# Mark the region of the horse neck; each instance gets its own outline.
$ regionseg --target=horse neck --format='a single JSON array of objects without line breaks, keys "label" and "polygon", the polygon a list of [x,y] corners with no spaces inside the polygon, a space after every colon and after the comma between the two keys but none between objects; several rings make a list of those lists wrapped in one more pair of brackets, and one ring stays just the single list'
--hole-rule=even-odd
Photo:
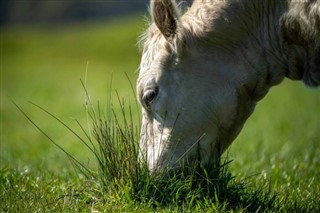
[{"label": "horse neck", "polygon": [[247,70],[254,71],[256,76],[265,81],[264,86],[267,88],[280,83],[284,77],[294,80],[302,80],[308,86],[316,87],[320,85],[320,63],[319,59],[320,55],[320,26],[317,21],[320,15],[317,9],[320,5],[319,1],[313,2],[286,0],[235,0],[195,0],[191,8],[186,14],[187,19],[190,20],[190,25],[197,26],[192,29],[198,37],[208,38],[209,42],[224,51],[228,51],[246,63]]}]

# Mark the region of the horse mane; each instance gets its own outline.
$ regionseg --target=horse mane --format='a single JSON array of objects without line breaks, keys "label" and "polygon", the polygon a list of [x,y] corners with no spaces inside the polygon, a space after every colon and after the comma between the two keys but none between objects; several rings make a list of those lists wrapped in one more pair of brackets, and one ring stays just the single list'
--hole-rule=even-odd
[{"label": "horse mane", "polygon": [[[302,79],[306,85],[313,87],[320,86],[320,1],[294,1],[290,2],[288,11],[281,17],[281,27],[283,38],[286,44],[287,52],[289,52],[289,76],[294,79]],[[299,52],[301,56],[297,59],[291,56],[290,54]]]}]

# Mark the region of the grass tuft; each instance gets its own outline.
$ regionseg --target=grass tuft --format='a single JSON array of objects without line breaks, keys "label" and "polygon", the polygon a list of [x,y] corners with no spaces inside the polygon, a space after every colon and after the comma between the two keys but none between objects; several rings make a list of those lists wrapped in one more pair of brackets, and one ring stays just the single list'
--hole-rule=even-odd
[{"label": "grass tuft", "polygon": [[[75,167],[86,179],[88,197],[95,197],[86,202],[91,205],[97,202],[107,205],[115,201],[122,203],[130,203],[134,205],[145,206],[151,209],[173,209],[177,211],[198,211],[202,210],[219,211],[231,211],[235,210],[260,212],[269,211],[281,211],[284,205],[288,209],[288,202],[295,202],[289,199],[278,197],[268,182],[262,186],[253,188],[244,180],[237,180],[236,176],[232,175],[229,168],[232,162],[227,159],[222,159],[205,167],[200,164],[186,165],[179,170],[169,170],[150,174],[146,163],[139,161],[139,135],[140,125],[135,125],[131,105],[126,108],[126,102],[117,94],[118,106],[112,105],[110,96],[107,108],[101,108],[99,102],[95,108],[91,100],[85,84],[81,81],[86,94],[86,101],[85,108],[89,122],[87,131],[80,122],[76,120],[85,138],[68,126],[60,119],[45,109],[35,104],[34,105],[60,123],[86,146],[95,157],[97,168],[93,170],[79,161],[53,140],[17,105],[18,109],[29,119],[31,123],[47,137],[50,141],[67,155]],[[295,203],[290,207],[294,210],[305,210],[305,206],[299,207],[299,203]],[[79,193],[72,198],[78,199]]]},{"label": "grass tuft", "polygon": [[[137,203],[147,205],[151,208],[166,208],[171,207],[178,210],[187,209],[192,209],[197,210],[202,209],[227,210],[242,208],[252,211],[271,208],[275,206],[276,196],[269,193],[264,192],[262,188],[257,191],[248,191],[248,185],[243,181],[236,181],[234,177],[229,170],[230,161],[226,160],[203,167],[200,163],[192,166],[185,166],[178,171],[166,171],[154,173],[150,173],[146,163],[139,161],[139,147],[138,143],[140,126],[135,125],[133,120],[132,106],[125,107],[126,102],[117,95],[118,105],[116,108],[111,102],[106,108],[108,110],[102,110],[99,103],[95,109],[91,100],[85,84],[81,81],[86,94],[86,112],[90,121],[90,132],[86,131],[84,127],[77,121],[86,138],[82,139],[79,135],[58,118],[46,110],[39,106],[35,105],[63,125],[83,143],[94,155],[98,166],[96,171],[92,171],[73,157],[60,146],[51,140],[58,148],[63,150],[69,157],[78,170],[89,180],[95,182],[94,185],[98,187],[95,191],[100,193],[100,199],[109,202],[110,198],[116,197],[124,202]],[[115,108],[121,110],[116,112]]]}]

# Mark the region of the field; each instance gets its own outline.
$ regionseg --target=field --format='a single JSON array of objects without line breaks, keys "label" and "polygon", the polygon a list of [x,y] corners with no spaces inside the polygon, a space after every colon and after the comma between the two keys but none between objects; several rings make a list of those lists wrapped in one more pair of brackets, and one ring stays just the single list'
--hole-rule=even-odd
[{"label": "field", "polygon": [[[76,119],[86,128],[91,122],[87,120],[85,105],[87,97],[79,79],[85,83],[89,94],[94,105],[107,106],[110,100],[117,103],[117,94],[128,104],[135,105],[135,98],[128,79],[135,84],[140,55],[136,45],[138,36],[146,26],[143,16],[138,15],[114,21],[88,22],[58,26],[27,26],[5,27],[1,29],[1,109],[0,212],[78,212],[97,211],[136,212],[171,211],[175,212],[196,210],[206,212],[221,210],[228,211],[246,211],[247,207],[240,204],[233,208],[225,208],[213,203],[200,206],[158,205],[151,205],[147,202],[137,202],[120,193],[104,194],[96,182],[91,183],[75,169],[67,156],[53,144],[27,120],[13,103],[14,102],[35,121],[40,128],[69,153],[94,170],[96,166],[96,159],[74,135],[50,116],[28,102],[36,103],[58,117],[82,136],[81,130],[77,124]],[[320,212],[320,91],[305,88],[301,82],[294,82],[286,80],[281,85],[271,89],[266,98],[259,103],[253,116],[249,119],[242,132],[224,157],[232,161],[229,169],[234,177],[234,182],[245,182],[245,192],[256,192],[259,200],[269,199],[272,204],[255,209],[261,212],[267,211]],[[138,123],[140,117],[134,108],[133,122]],[[116,112],[121,110],[115,107]]]}]

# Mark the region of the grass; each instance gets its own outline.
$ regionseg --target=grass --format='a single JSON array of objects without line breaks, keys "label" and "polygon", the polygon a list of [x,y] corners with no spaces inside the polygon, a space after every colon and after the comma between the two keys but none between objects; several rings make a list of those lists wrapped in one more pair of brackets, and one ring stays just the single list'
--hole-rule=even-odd
[{"label": "grass", "polygon": [[[134,44],[144,25],[141,16],[111,22],[83,23],[72,26],[32,27],[9,27],[1,29],[1,127],[0,210],[4,212],[30,212],[67,211],[138,212],[224,211],[319,212],[320,194],[320,183],[318,179],[320,172],[320,115],[319,111],[320,99],[319,90],[312,90],[304,88],[301,83],[287,81],[271,90],[267,97],[258,105],[255,113],[249,120],[227,154],[223,156],[221,165],[214,165],[206,172],[201,168],[189,171],[189,175],[176,174],[170,177],[154,176],[149,175],[144,167],[136,164],[138,130],[139,114],[136,109],[131,87],[124,72],[128,73],[130,81],[135,82],[140,57]],[[15,101],[48,136],[81,162],[90,172],[80,172],[71,160],[28,122],[12,103],[11,99]],[[91,151],[71,132],[45,112],[26,102],[31,100],[60,118],[63,123],[72,128],[90,147],[95,146]],[[82,88],[79,78],[84,79],[91,100],[100,100],[99,105],[94,103],[94,108],[84,100],[89,100]],[[134,106],[130,114],[129,106]]]},{"label": "grass", "polygon": [[[139,149],[138,144],[139,134],[139,130],[133,123],[131,107],[127,110],[123,101],[119,99],[119,105],[121,109],[121,114],[120,118],[115,111],[113,105],[108,107],[109,110],[107,114],[103,113],[99,106],[95,110],[85,87],[87,96],[86,109],[92,125],[91,131],[86,131],[84,127],[77,121],[80,128],[83,132],[86,138],[81,138],[78,133],[73,130],[61,120],[40,106],[32,104],[47,114],[69,130],[94,155],[98,165],[97,169],[93,170],[76,159],[67,151],[58,144],[46,133],[17,105],[16,106],[29,121],[58,148],[68,156],[78,172],[84,176],[86,184],[91,186],[85,190],[89,192],[91,197],[97,197],[98,202],[107,203],[111,197],[116,197],[125,203],[142,204],[150,208],[172,208],[178,211],[184,210],[193,211],[205,210],[223,211],[242,208],[251,211],[270,208],[279,209],[279,203],[276,203],[276,196],[269,191],[265,194],[261,190],[248,192],[244,182],[236,182],[228,169],[229,162],[212,164],[204,168],[200,164],[189,167],[182,167],[182,170],[176,171],[166,171],[163,173],[156,173],[150,174],[146,163],[139,163],[138,156]],[[63,196],[64,197],[79,198],[82,193],[77,191]]]},{"label": "grass", "polygon": [[52,160],[55,164],[48,163],[48,170],[58,170],[65,165],[66,158],[48,143],[44,143],[45,138],[32,127],[14,108],[10,100],[15,100],[19,105],[29,112],[34,119],[42,121],[41,126],[59,142],[75,152],[71,153],[85,159],[88,153],[81,148],[77,149],[78,142],[68,133],[45,115],[40,113],[26,102],[31,101],[36,103],[65,119],[68,124],[74,124],[73,118],[78,118],[81,122],[86,122],[86,117],[83,109],[84,95],[79,78],[85,79],[87,69],[87,83],[90,87],[90,94],[94,100],[100,100],[102,104],[107,102],[107,92],[109,80],[111,76],[118,81],[113,83],[113,89],[118,91],[119,95],[129,99],[127,91],[131,91],[124,73],[126,72],[133,81],[137,76],[136,72],[139,62],[139,54],[135,45],[143,24],[141,15],[125,20],[121,20],[117,22],[97,23],[82,23],[69,26],[33,27],[9,27],[1,29],[1,94],[2,152],[3,160],[16,164],[20,167],[26,165],[40,165]]}]

